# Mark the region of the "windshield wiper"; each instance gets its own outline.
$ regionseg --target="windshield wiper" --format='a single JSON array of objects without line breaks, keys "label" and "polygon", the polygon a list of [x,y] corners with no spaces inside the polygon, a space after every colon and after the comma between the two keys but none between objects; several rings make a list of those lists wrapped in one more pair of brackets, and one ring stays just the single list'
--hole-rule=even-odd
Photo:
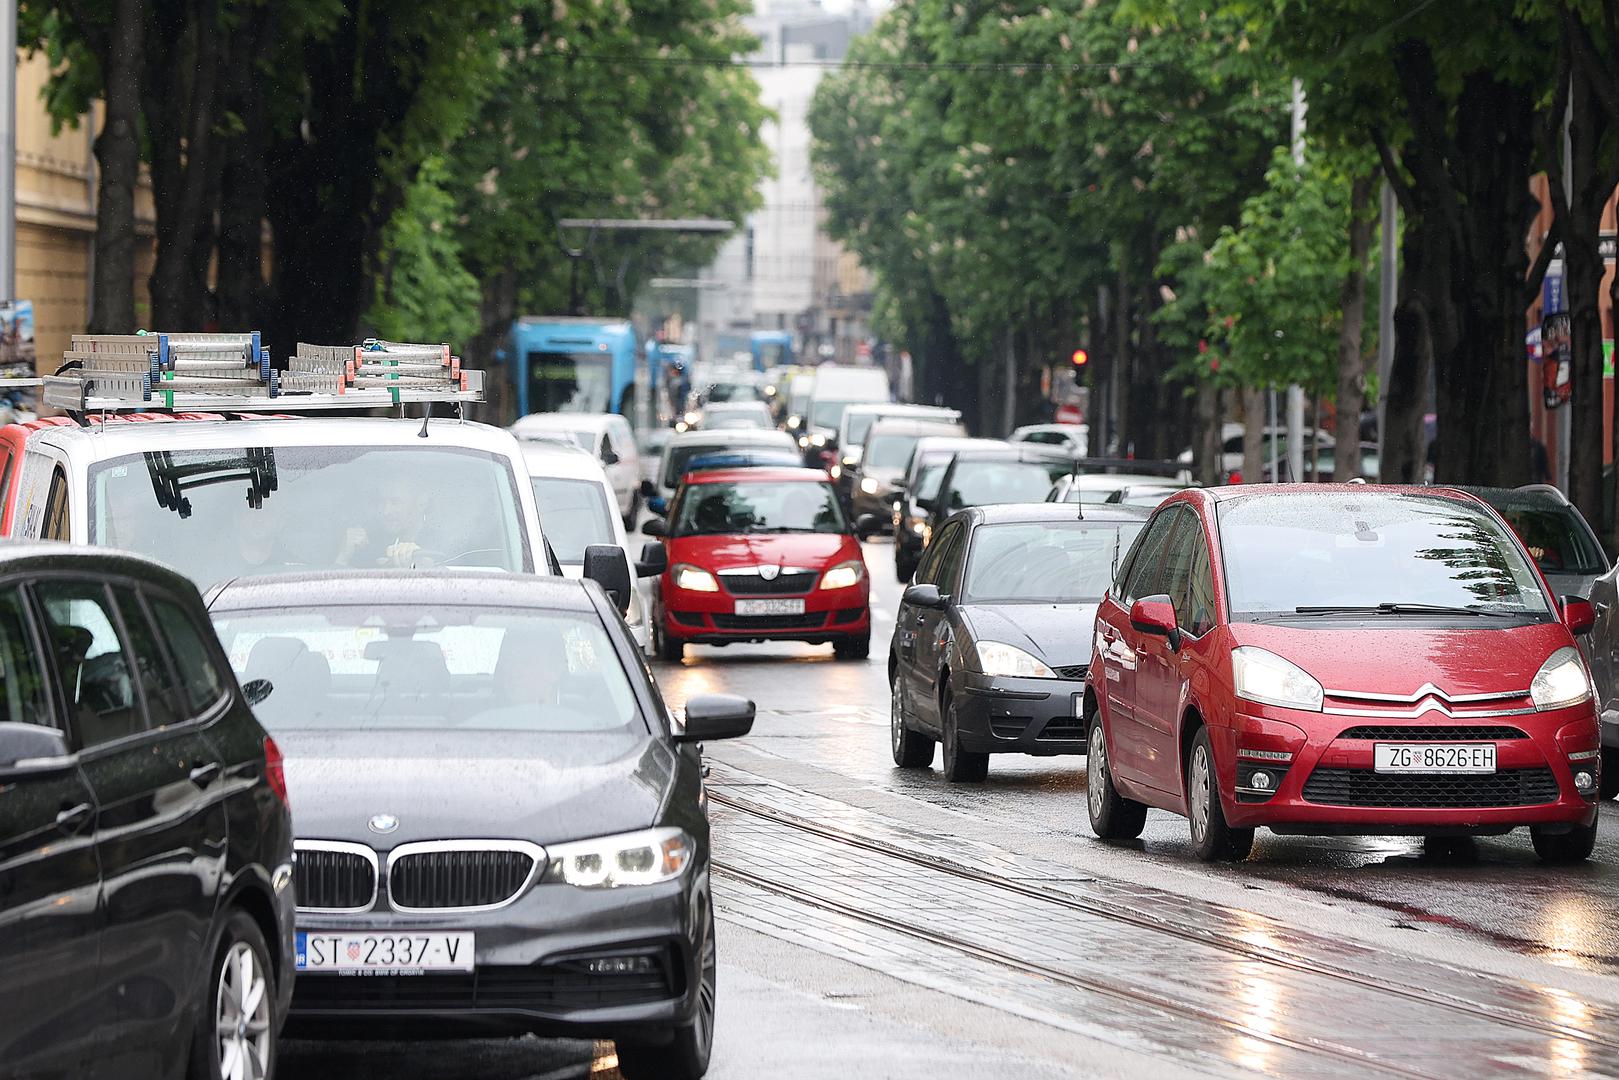
[{"label": "windshield wiper", "polygon": [[1513,613],[1471,607],[1404,602],[1386,602],[1371,606],[1337,605],[1302,606],[1294,608],[1295,613],[1304,615],[1357,614],[1376,615],[1426,614],[1437,615],[1463,615],[1493,617],[1510,617]]},{"label": "windshield wiper", "polygon": [[815,528],[797,527],[778,525],[751,525],[742,530],[746,533],[782,533],[815,532]]}]

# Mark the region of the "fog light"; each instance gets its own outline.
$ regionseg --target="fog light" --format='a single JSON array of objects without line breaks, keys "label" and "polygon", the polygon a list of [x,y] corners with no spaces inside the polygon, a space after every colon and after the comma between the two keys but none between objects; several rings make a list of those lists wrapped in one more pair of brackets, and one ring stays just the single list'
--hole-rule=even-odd
[{"label": "fog light", "polygon": [[591,974],[602,975],[615,975],[648,974],[654,970],[653,959],[648,955],[634,956],[606,957],[589,959],[585,963],[586,970]]},{"label": "fog light", "polygon": [[1596,785],[1595,778],[1591,772],[1584,770],[1579,770],[1574,773],[1574,783],[1577,790],[1582,793],[1588,792],[1594,789]]},{"label": "fog light", "polygon": [[1265,791],[1271,790],[1272,786],[1272,779],[1269,773],[1261,770],[1255,770],[1250,777],[1250,786],[1256,790]]}]

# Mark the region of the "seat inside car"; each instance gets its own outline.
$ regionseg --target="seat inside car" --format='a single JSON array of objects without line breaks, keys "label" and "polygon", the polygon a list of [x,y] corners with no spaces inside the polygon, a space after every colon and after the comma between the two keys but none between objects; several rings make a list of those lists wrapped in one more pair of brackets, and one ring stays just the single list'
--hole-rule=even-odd
[{"label": "seat inside car", "polygon": [[451,679],[442,648],[435,642],[410,639],[389,639],[369,643],[365,650],[367,659],[377,659],[376,692],[387,697],[391,705],[406,706],[412,704],[437,706],[449,691]]},{"label": "seat inside car", "polygon": [[272,686],[276,707],[315,715],[324,710],[332,685],[330,664],[323,655],[310,651],[302,640],[292,637],[266,637],[254,644],[249,654],[242,679],[243,683],[266,679]]}]

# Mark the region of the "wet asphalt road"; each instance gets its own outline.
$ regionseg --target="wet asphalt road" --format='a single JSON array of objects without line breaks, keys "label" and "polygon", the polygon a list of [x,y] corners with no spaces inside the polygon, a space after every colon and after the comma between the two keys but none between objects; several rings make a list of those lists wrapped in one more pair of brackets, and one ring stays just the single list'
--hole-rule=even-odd
[{"label": "wet asphalt road", "polygon": [[[711,746],[722,983],[713,1077],[1181,1075],[1619,1075],[1619,809],[1610,805],[1593,862],[1573,869],[1543,869],[1524,834],[1480,840],[1442,857],[1426,855],[1420,839],[1260,837],[1248,862],[1209,869],[1193,861],[1183,819],[1153,811],[1140,843],[1110,847],[1091,838],[1086,818],[1084,759],[995,757],[984,785],[948,785],[937,770],[901,772],[888,759],[886,649],[899,592],[888,546],[868,543],[877,630],[869,662],[834,661],[830,648],[789,644],[690,649],[683,665],[655,665],[671,705],[708,690],[740,693],[757,700],[761,714],[749,739]],[[611,1045],[530,1040],[457,1044],[288,1043],[282,1073],[296,1078],[615,1076]]]}]

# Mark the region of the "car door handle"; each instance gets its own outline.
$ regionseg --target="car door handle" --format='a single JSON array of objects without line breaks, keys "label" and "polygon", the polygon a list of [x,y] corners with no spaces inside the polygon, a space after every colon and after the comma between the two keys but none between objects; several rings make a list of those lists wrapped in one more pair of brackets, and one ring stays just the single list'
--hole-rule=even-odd
[{"label": "car door handle", "polygon": [[217,761],[196,765],[188,772],[188,778],[191,782],[199,787],[205,787],[219,775],[221,767]]},{"label": "car door handle", "polygon": [[87,803],[80,803],[75,805],[63,808],[56,817],[55,821],[58,828],[65,833],[72,834],[81,833],[91,820],[93,813],[93,807]]}]

